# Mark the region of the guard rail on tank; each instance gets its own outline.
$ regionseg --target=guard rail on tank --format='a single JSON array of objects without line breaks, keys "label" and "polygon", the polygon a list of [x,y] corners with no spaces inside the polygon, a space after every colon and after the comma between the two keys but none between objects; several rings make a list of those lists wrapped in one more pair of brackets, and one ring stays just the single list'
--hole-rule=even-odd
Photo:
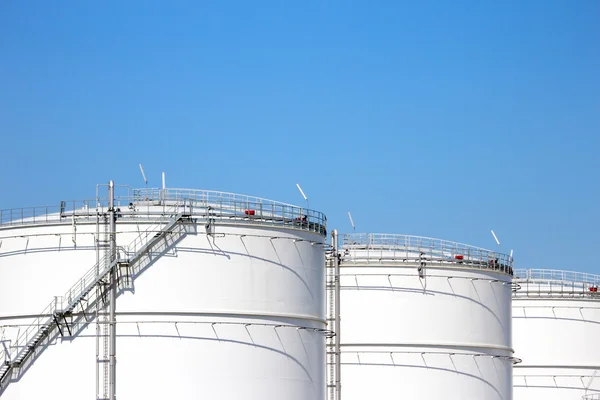
[{"label": "guard rail on tank", "polygon": [[600,400],[600,394],[598,393],[594,394],[584,395],[582,398],[582,400]]},{"label": "guard rail on tank", "polygon": [[[189,189],[134,189],[132,196],[117,197],[118,218],[143,218],[152,219],[163,215],[163,210],[178,205],[186,212],[199,219],[204,219],[208,222],[224,222],[236,224],[268,225],[273,226],[291,227],[326,235],[326,218],[323,213],[292,205],[256,197],[224,192]],[[102,214],[108,211],[108,199],[94,199],[89,200],[61,201],[58,206],[43,206],[0,210],[0,227],[20,225],[66,223],[73,219],[95,221],[98,213]]]},{"label": "guard rail on tank", "polygon": [[429,265],[434,264],[454,264],[458,266],[479,269],[492,269],[513,275],[513,260],[511,256],[497,252],[460,243],[433,238],[398,234],[344,234],[343,239],[343,249],[345,253],[345,262],[354,263],[371,263],[376,262],[380,263],[391,262],[425,262]]},{"label": "guard rail on tank", "polygon": [[527,270],[516,270],[514,276],[514,281],[520,288],[515,294],[515,296],[536,297],[574,297],[593,298],[600,299],[600,292],[597,290],[600,285],[600,275],[571,271],[543,269],[529,269]]}]

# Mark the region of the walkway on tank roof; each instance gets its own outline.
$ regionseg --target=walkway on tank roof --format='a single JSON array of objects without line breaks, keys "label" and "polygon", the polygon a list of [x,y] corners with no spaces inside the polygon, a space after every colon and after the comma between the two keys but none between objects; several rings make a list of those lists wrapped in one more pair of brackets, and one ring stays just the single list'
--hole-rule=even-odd
[{"label": "walkway on tank roof", "polygon": [[513,275],[513,258],[509,255],[461,243],[434,238],[399,234],[386,234],[354,233],[343,235],[343,252],[349,264],[378,264],[383,265],[387,263],[408,265],[416,264],[424,266],[453,264],[460,267],[492,270],[496,270]]},{"label": "walkway on tank roof", "polygon": [[600,300],[600,292],[597,290],[600,285],[600,275],[572,271],[543,269],[531,269],[527,270],[515,270],[514,283],[519,290],[515,291],[514,297],[535,298],[541,299],[546,298],[573,298],[593,300]]},{"label": "walkway on tank roof", "polygon": [[515,280],[524,281],[542,281],[565,282],[571,282],[595,284],[596,285],[600,284],[600,275],[564,270],[542,269],[519,269],[515,271]]},{"label": "walkway on tank roof", "polygon": [[[125,196],[117,197],[118,218],[137,220],[143,218],[152,219],[165,214],[186,211],[195,218],[208,222],[277,226],[310,231],[326,236],[326,217],[324,213],[293,205],[257,197],[226,192],[191,189],[157,189],[134,189]],[[61,201],[57,206],[40,206],[0,210],[0,227],[45,224],[64,224],[84,220],[95,223],[98,214],[108,213],[108,201],[104,197],[90,200]]]}]

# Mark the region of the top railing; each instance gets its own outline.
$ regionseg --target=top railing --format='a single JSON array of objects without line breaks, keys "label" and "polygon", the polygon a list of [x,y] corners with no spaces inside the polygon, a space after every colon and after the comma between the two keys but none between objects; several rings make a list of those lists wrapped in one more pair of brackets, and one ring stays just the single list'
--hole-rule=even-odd
[{"label": "top railing", "polygon": [[194,189],[176,188],[159,189],[155,188],[149,188],[145,189],[133,189],[133,198],[139,201],[148,200],[171,200],[176,201],[191,200],[203,202],[206,201],[213,203],[232,204],[242,204],[246,203],[255,204],[273,205],[295,207],[294,205],[257,197],[227,192]]},{"label": "top railing", "polygon": [[[96,216],[96,206],[101,214],[108,210],[108,201],[104,199],[96,200],[76,200],[62,201],[57,205],[38,206],[8,209],[0,210],[0,227],[5,226],[19,225],[40,224],[58,222],[65,222],[67,216],[71,216],[76,213],[79,216]],[[121,198],[124,204],[128,199]]]},{"label": "top railing", "polygon": [[[326,235],[326,216],[321,212],[271,200],[250,196],[224,192],[188,189],[134,189],[132,196],[118,197],[115,202],[119,218],[154,218],[161,213],[161,208],[179,205],[182,211],[190,212],[194,217],[223,222],[240,223],[292,227],[315,232]],[[98,214],[105,214],[108,210],[108,199],[89,200],[62,201],[56,206],[45,206],[0,210],[0,227],[21,225],[67,223],[75,219],[79,222],[82,219],[95,220]]]},{"label": "top railing", "polygon": [[454,263],[482,269],[493,269],[512,274],[513,260],[511,256],[497,252],[461,243],[434,238],[397,234],[371,234],[343,234],[343,249],[348,250],[351,259],[361,259],[366,258],[385,261],[415,261],[420,260],[441,263]]},{"label": "top railing", "polygon": [[581,272],[543,269],[531,269],[527,270],[516,270],[513,281],[517,290],[514,291],[514,297],[536,297],[559,298],[583,298],[596,300],[600,298],[600,292],[597,290],[600,285],[600,276],[598,275]]},{"label": "top railing", "polygon": [[600,285],[600,275],[571,271],[545,269],[520,269],[515,270],[514,279],[517,282],[554,282],[575,283],[579,283],[593,285]]}]

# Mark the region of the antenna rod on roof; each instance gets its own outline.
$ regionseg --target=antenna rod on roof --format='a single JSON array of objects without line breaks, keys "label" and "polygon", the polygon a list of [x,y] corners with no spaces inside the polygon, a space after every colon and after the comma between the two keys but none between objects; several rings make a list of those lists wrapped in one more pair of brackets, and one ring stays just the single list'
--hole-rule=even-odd
[{"label": "antenna rod on roof", "polygon": [[139,165],[140,170],[144,180],[146,187],[147,190],[148,182],[148,181],[144,172],[144,170],[141,163]]},{"label": "antenna rod on roof", "polygon": [[491,234],[492,234],[498,246],[500,246],[500,243],[496,235],[493,230],[491,230]]},{"label": "antenna rod on roof", "polygon": [[350,220],[352,228],[353,228],[353,232],[355,232],[355,226],[352,216],[350,212],[348,212],[348,216]]},{"label": "antenna rod on roof", "polygon": [[162,172],[162,189],[166,189],[166,181],[165,172]]},{"label": "antenna rod on roof", "polygon": [[307,213],[308,215],[309,203],[308,199],[307,197],[302,189],[298,183],[296,185],[301,194],[307,203]]}]

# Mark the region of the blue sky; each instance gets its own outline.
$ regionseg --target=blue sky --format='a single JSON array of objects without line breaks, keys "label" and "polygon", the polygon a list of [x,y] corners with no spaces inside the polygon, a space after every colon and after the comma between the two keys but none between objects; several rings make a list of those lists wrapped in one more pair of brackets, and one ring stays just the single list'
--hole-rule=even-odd
[{"label": "blue sky", "polygon": [[489,229],[494,228],[506,252],[514,248],[517,268],[570,269],[600,273],[595,261],[600,235],[598,168],[600,120],[600,2],[592,0],[569,1],[529,1],[379,2],[355,1],[257,2],[27,2],[0,2],[0,208],[55,204],[62,200],[94,197],[95,185],[109,180],[143,187],[137,163],[142,163],[153,187],[160,184],[160,171],[166,171],[168,186],[229,191],[303,204],[295,184],[300,183],[310,198],[311,207],[327,213],[330,228],[351,231],[346,212],[352,211],[359,232],[404,233],[448,239],[485,247],[496,247]]}]

